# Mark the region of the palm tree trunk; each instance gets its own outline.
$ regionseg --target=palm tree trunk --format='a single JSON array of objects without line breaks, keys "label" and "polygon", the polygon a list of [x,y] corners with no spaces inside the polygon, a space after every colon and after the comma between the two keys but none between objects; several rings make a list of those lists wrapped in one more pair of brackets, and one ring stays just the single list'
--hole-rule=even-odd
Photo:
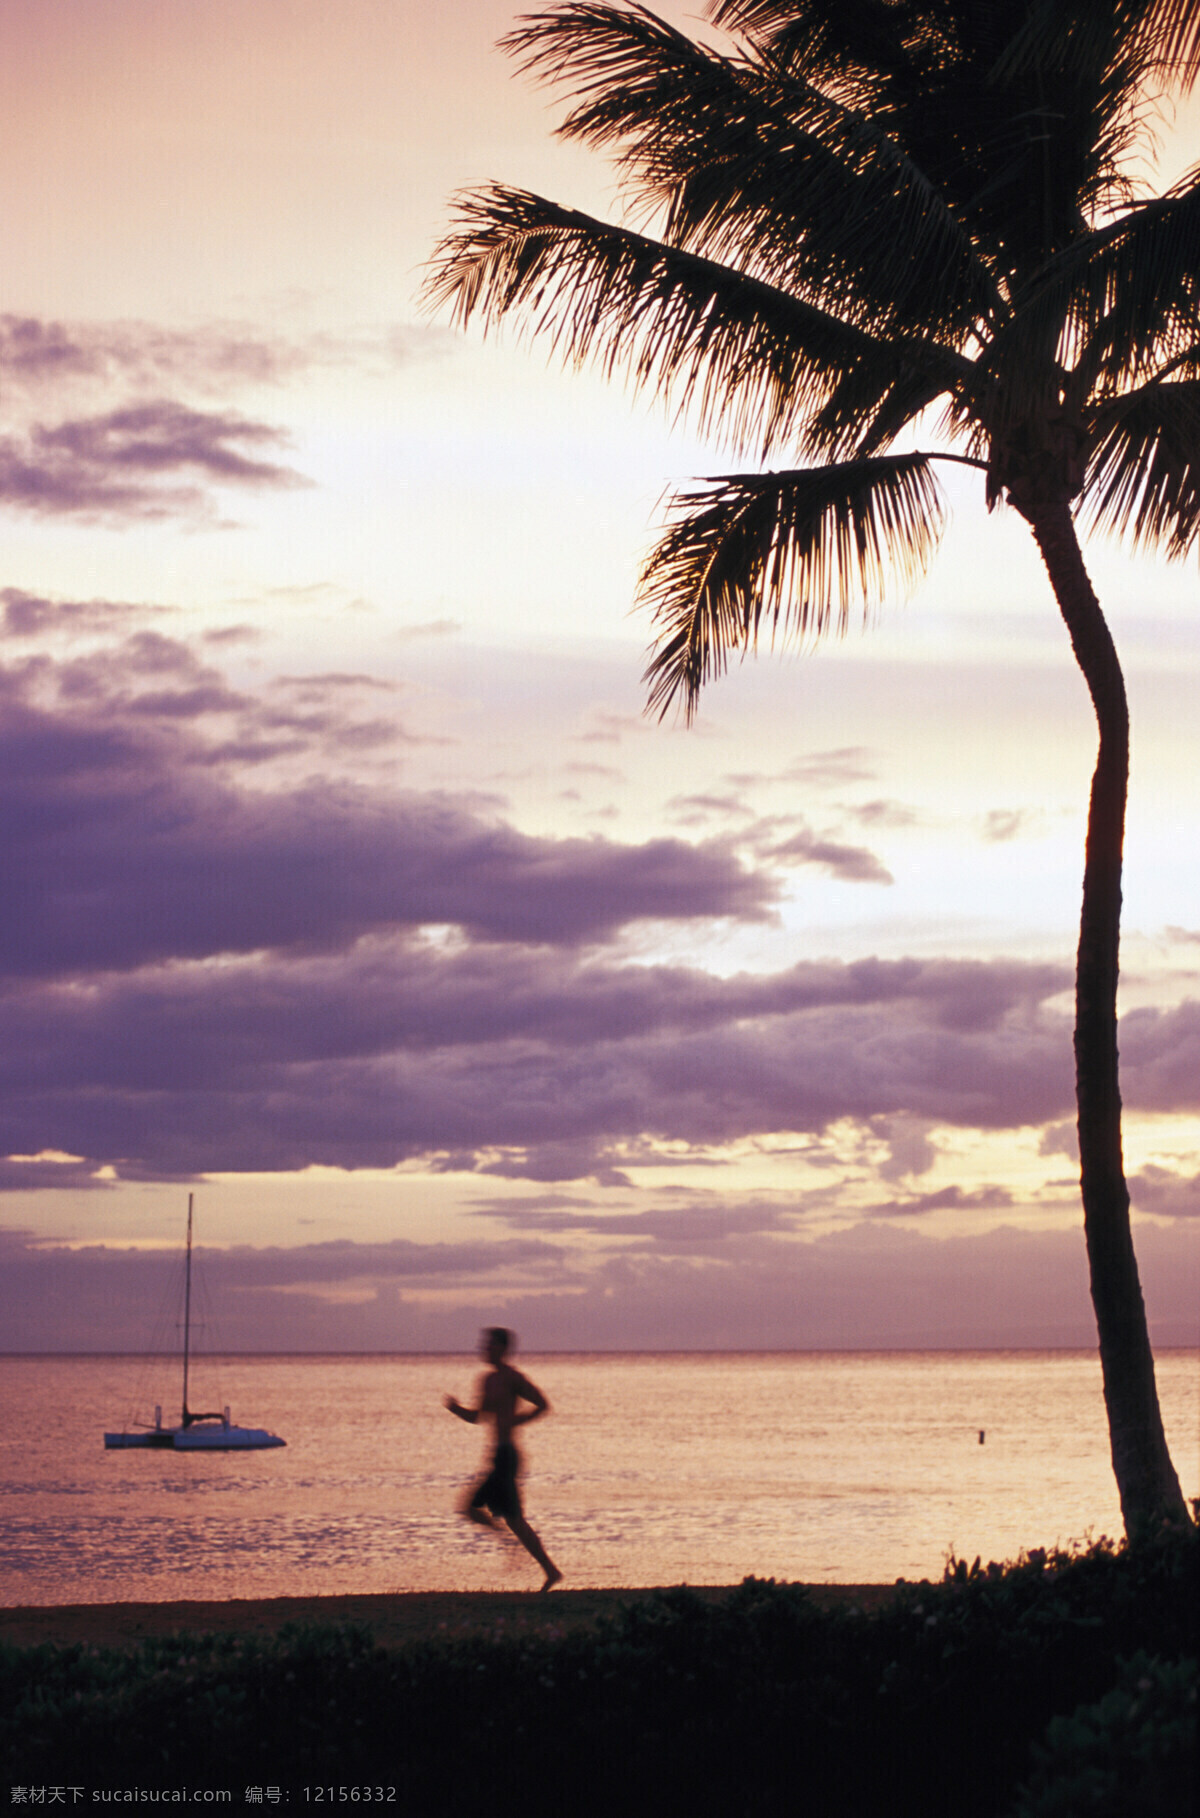
[{"label": "palm tree trunk", "polygon": [[1129,761],[1129,717],[1122,674],[1113,642],[1085,567],[1068,503],[1032,507],[1026,511],[1090,694],[1099,726],[1099,748],[1090,797],[1076,981],[1075,1062],[1082,1197],[1092,1299],[1096,1316],[1113,1462],[1127,1534],[1132,1538],[1165,1521],[1188,1520],[1187,1508],[1167,1449],[1157,1395],[1153,1360],[1130,1227],[1129,1196],[1123,1165],[1117,1036],[1117,1000],[1122,858]]}]

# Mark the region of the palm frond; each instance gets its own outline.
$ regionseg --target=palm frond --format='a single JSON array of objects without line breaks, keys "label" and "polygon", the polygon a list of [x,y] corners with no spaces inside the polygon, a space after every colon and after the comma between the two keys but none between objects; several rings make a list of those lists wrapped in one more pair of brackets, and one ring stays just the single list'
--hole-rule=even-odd
[{"label": "palm frond", "polygon": [[807,424],[807,445],[832,460],[880,455],[942,395],[971,404],[977,384],[976,369],[965,362],[952,384],[948,373],[931,374],[912,364],[897,365],[894,348],[887,348],[887,358],[866,356],[842,375]]},{"label": "palm frond", "polygon": [[728,0],[716,9],[722,24],[748,33],[760,56],[779,60],[827,88],[831,72],[836,86],[862,96],[855,104],[870,112],[944,196],[996,275],[1027,267],[1031,258],[1066,244],[1089,221],[1127,197],[1128,187],[1119,162],[1139,129],[1145,61],[1121,17],[1142,12],[1151,0],[993,0],[989,5],[945,0]]},{"label": "palm frond", "polygon": [[[1097,410],[1094,426],[1095,443],[1089,466],[1085,495],[1092,521],[1100,528],[1129,535],[1133,546],[1162,548],[1172,558],[1182,557],[1200,540],[1200,377],[1150,384],[1123,397],[1106,402]],[[1193,363],[1200,367],[1200,346],[1193,350]]]},{"label": "palm frond", "polygon": [[1057,337],[1057,357],[1076,372],[1072,389],[1080,402],[1095,389],[1108,394],[1157,374],[1193,341],[1200,307],[1200,169],[1187,174],[1168,196],[1129,208],[1119,218],[1086,235],[1045,263],[1015,300],[1013,319],[997,333],[990,358],[1013,368],[1028,367],[1033,349],[1045,347],[1048,335]]},{"label": "palm frond", "polygon": [[[666,204],[666,238],[699,248],[768,279],[879,333],[919,332],[957,348],[1008,314],[1004,290],[935,185],[878,125],[814,92],[793,91],[786,115],[775,120],[771,131],[752,116],[713,118],[691,143],[670,144],[659,190]],[[763,87],[780,87],[779,78],[768,70]]]},{"label": "palm frond", "polygon": [[1154,15],[1162,10],[1158,0],[1027,0],[1020,8],[1011,8],[1011,21],[1003,48],[993,68],[997,81],[1064,66],[1108,72],[1128,88],[1146,85],[1161,34],[1156,28]]},{"label": "palm frond", "polygon": [[644,207],[664,211],[663,239],[703,252],[823,304],[866,326],[881,328],[919,321],[926,333],[958,340],[978,319],[1003,309],[1003,296],[972,242],[937,190],[875,120],[851,109],[769,60],[723,56],[696,43],[641,7],[617,8],[597,0],[574,0],[523,22],[503,43],[527,69],[545,80],[567,83],[578,103],[558,131],[602,148],[620,145],[619,163]]},{"label": "palm frond", "polygon": [[915,340],[891,346],[780,290],[721,264],[520,191],[497,185],[459,199],[459,225],[436,250],[425,294],[432,307],[450,305],[460,323],[479,315],[486,327],[519,309],[525,332],[545,335],[558,355],[574,363],[595,357],[608,375],[623,368],[639,384],[678,396],[705,429],[720,428],[743,444],[768,450],[784,437],[799,439],[838,381],[861,360],[889,363],[893,377],[911,366],[943,387],[954,382],[963,363],[951,353]]},{"label": "palm frond", "polygon": [[1075,291],[1080,306],[1074,312],[1092,325],[1087,356],[1110,387],[1144,378],[1172,358],[1194,338],[1200,305],[1200,169],[1189,173],[1168,197],[1131,210],[1119,230],[1104,236],[1093,257],[1083,262]]},{"label": "palm frond", "polygon": [[725,671],[732,651],[753,651],[765,623],[772,635],[814,637],[845,627],[855,598],[866,612],[895,574],[910,584],[923,572],[943,526],[941,498],[927,454],[908,454],[763,475],[722,476],[677,496],[670,507],[673,520],[646,564],[641,580],[641,597],[662,629],[644,679],[649,683],[649,706],[662,716],[678,701],[690,718],[704,682]]},{"label": "palm frond", "polygon": [[[855,106],[869,106],[880,99],[888,76],[904,66],[913,54],[913,24],[929,40],[937,33],[937,22],[928,17],[933,9],[879,4],[879,0],[750,0],[717,0],[708,7],[711,20],[724,30],[743,35],[760,50],[768,51],[799,73],[818,77]],[[922,11],[927,17],[913,19]]]},{"label": "palm frond", "polygon": [[1200,14],[1193,0],[1160,0],[1153,8],[1155,33],[1154,48],[1163,64],[1185,90],[1191,90],[1200,74]]}]

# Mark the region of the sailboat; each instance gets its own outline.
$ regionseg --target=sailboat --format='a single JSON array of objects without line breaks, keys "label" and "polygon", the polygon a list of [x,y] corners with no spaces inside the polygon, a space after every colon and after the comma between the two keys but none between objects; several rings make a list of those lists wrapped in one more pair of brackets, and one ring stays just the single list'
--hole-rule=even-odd
[{"label": "sailboat", "polygon": [[193,1194],[188,1195],[184,1319],[182,1409],[179,1426],[163,1426],[161,1405],[155,1408],[155,1426],[104,1434],[105,1449],[153,1448],[186,1451],[249,1450],[285,1446],[285,1440],[263,1429],[232,1425],[228,1406],[221,1412],[192,1412],[188,1405],[191,1317]]}]

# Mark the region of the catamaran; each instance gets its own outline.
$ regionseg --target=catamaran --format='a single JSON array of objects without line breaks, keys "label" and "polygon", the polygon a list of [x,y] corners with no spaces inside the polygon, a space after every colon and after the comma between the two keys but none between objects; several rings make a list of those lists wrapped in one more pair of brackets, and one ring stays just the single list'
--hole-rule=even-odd
[{"label": "catamaran", "polygon": [[242,1427],[231,1424],[229,1407],[220,1412],[192,1412],[188,1405],[191,1317],[193,1194],[188,1195],[184,1315],[182,1412],[179,1426],[163,1426],[161,1406],[155,1406],[155,1426],[104,1434],[105,1449],[149,1448],[200,1451],[262,1449],[285,1446],[285,1440],[263,1429]]}]

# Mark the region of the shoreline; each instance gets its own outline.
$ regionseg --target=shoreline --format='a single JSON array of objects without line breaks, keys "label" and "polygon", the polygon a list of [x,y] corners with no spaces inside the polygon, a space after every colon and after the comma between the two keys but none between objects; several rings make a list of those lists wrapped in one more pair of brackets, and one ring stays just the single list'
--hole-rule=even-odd
[{"label": "shoreline", "polygon": [[[665,1586],[574,1590],[565,1585],[545,1594],[533,1591],[430,1591],[245,1599],[20,1606],[0,1608],[0,1644],[22,1648],[46,1644],[133,1647],[146,1640],[185,1634],[221,1634],[260,1638],[272,1635],[291,1622],[307,1625],[360,1625],[371,1630],[379,1646],[394,1647],[497,1631],[511,1635],[592,1628],[626,1606],[652,1597]],[[896,1585],[819,1585],[805,1586],[820,1609],[851,1603],[865,1612],[880,1608],[896,1594]],[[734,1594],[734,1586],[689,1586],[696,1595],[717,1603]]]}]

